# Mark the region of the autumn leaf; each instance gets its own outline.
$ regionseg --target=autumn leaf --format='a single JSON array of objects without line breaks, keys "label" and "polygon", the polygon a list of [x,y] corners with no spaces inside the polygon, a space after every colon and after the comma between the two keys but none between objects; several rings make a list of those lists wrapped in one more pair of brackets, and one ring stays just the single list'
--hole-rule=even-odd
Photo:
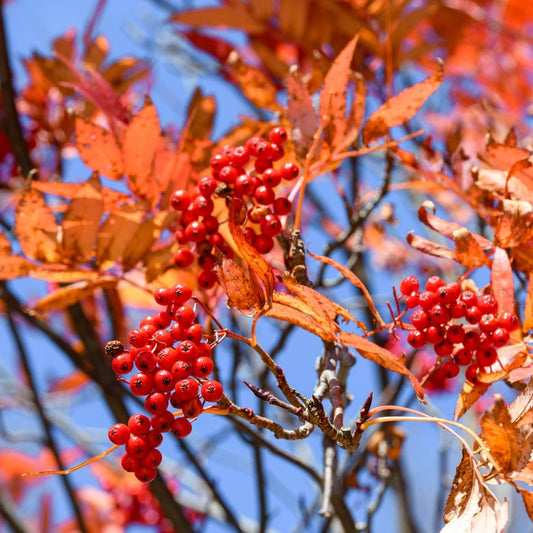
[{"label": "autumn leaf", "polygon": [[501,247],[496,247],[492,263],[491,272],[491,284],[492,292],[498,303],[498,310],[500,313],[507,312],[514,312],[514,286],[513,273],[509,258],[506,252]]},{"label": "autumn leaf", "polygon": [[453,231],[453,237],[456,247],[455,254],[455,258],[459,263],[468,268],[477,268],[491,263],[485,254],[481,246],[470,231],[464,228]]},{"label": "autumn leaf", "polygon": [[14,230],[23,252],[28,258],[47,263],[56,263],[61,261],[61,256],[58,249],[58,227],[54,216],[51,210],[46,204],[43,195],[36,190],[31,188],[23,191],[16,205]]},{"label": "autumn leaf", "polygon": [[410,231],[407,235],[406,239],[409,245],[423,253],[446,259],[455,259],[456,257],[455,253],[452,249],[419,236],[415,235]]},{"label": "autumn leaf", "polygon": [[454,413],[454,419],[457,420],[463,416],[485,393],[488,389],[490,385],[482,382],[480,382],[473,384],[468,381],[465,381],[462,389],[458,397]]},{"label": "autumn leaf", "polygon": [[492,407],[483,414],[481,421],[482,438],[487,444],[490,450],[492,458],[496,461],[497,470],[502,473],[510,473],[521,469],[529,460],[530,455],[533,448],[533,444],[521,430],[517,426],[513,424],[506,405],[502,398],[498,397]]},{"label": "autumn leaf", "polygon": [[58,283],[70,283],[85,280],[93,280],[99,277],[100,273],[96,271],[71,268],[68,268],[61,265],[57,265],[57,268],[52,265],[48,266],[41,266],[32,270],[30,274],[32,278]]},{"label": "autumn leaf", "polygon": [[2,254],[0,257],[0,280],[6,280],[28,276],[32,269],[37,266],[21,256],[17,255],[6,255]]},{"label": "autumn leaf", "polygon": [[529,518],[533,523],[533,493],[529,491],[525,490],[520,490],[520,493],[523,499],[524,504]]},{"label": "autumn leaf", "polygon": [[324,86],[321,92],[319,111],[320,118],[324,125],[325,137],[333,152],[334,152],[350,143],[345,143],[345,138],[347,126],[346,112],[347,98],[347,89],[350,78],[350,66],[359,37],[357,34],[346,46],[335,59],[324,80]]},{"label": "autumn leaf", "polygon": [[524,318],[523,329],[525,333],[533,328],[533,271],[531,271],[529,275],[528,288],[524,309]]},{"label": "autumn leaf", "polygon": [[501,215],[499,216],[497,225],[495,229],[495,243],[502,248],[508,248],[517,246],[524,242],[533,238],[533,208],[531,202],[520,200],[514,200],[504,199],[501,203]]},{"label": "autumn leaf", "polygon": [[93,294],[95,290],[102,288],[115,288],[119,280],[112,276],[102,276],[94,280],[81,281],[73,283],[65,287],[57,289],[41,299],[35,304],[34,309],[39,312],[47,312],[53,310],[59,310],[64,309],[84,299],[88,296]]},{"label": "autumn leaf", "polygon": [[437,70],[430,76],[421,82],[405,89],[397,95],[393,97],[371,114],[363,129],[363,143],[367,144],[387,134],[390,128],[402,124],[414,116],[430,96],[440,87],[443,77],[443,65],[440,60]]},{"label": "autumn leaf", "polygon": [[97,125],[78,117],[75,121],[76,146],[81,159],[90,169],[108,178],[118,180],[122,178],[123,172],[122,154],[113,133]]},{"label": "autumn leaf", "polygon": [[157,110],[148,98],[145,105],[133,118],[127,128],[123,138],[122,153],[124,168],[131,190],[137,197],[146,199],[151,203],[155,202],[159,195],[159,191],[152,178],[154,158],[160,141],[161,132]]},{"label": "autumn leaf", "polygon": [[472,458],[463,447],[463,453],[461,461],[458,465],[452,487],[445,506],[444,517],[445,524],[440,533],[483,533],[503,531],[508,519],[507,503],[500,504],[496,498],[480,480],[476,474]]},{"label": "autumn leaf", "polygon": [[328,257],[314,254],[308,251],[309,255],[314,258],[337,269],[343,276],[362,292],[367,302],[369,309],[372,313],[380,326],[384,325],[385,323],[379,313],[367,288],[357,276],[351,270],[332,259]]},{"label": "autumn leaf", "polygon": [[69,261],[84,262],[90,259],[94,254],[98,229],[103,212],[103,204],[100,181],[95,173],[91,178],[80,187],[72,199],[62,220],[62,252]]}]

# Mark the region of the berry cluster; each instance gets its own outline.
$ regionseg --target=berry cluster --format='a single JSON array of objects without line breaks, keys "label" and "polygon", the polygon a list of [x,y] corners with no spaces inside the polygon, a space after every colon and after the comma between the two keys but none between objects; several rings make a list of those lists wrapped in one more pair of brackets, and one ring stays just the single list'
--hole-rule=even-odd
[{"label": "berry cluster", "polygon": [[[216,402],[222,397],[223,389],[221,383],[207,378],[213,370],[210,344],[203,341],[203,327],[195,321],[195,310],[186,303],[192,296],[192,289],[182,284],[178,284],[171,288],[159,288],[154,295],[155,302],[166,309],[145,317],[141,321],[139,327],[129,332],[130,349],[126,351],[120,342],[112,341],[106,345],[106,353],[113,357],[111,365],[117,376],[124,376],[136,370],[127,381],[133,394],[145,397],[144,405],[151,418],[142,414],[131,415],[127,425],[119,422],[110,428],[108,435],[113,444],[125,445],[126,451],[122,459],[122,467],[129,472],[134,472],[139,481],[148,482],[155,478],[162,456],[157,448],[163,440],[163,433],[170,432],[180,439],[186,436],[193,430],[190,420],[202,414],[204,402]],[[168,405],[182,411],[182,416],[175,416]]]},{"label": "berry cluster", "polygon": [[512,313],[506,312],[498,314],[498,301],[490,294],[478,295],[470,290],[462,290],[459,283],[446,283],[438,276],[429,277],[425,285],[425,290],[421,292],[418,279],[414,276],[408,276],[402,280],[400,287],[407,308],[413,310],[410,319],[413,326],[407,337],[407,342],[417,350],[431,343],[440,363],[436,371],[441,378],[452,378],[458,375],[461,366],[466,366],[465,377],[471,384],[476,382],[481,368],[486,371],[499,360],[497,349],[506,345],[510,338],[510,333],[519,327],[518,317]]},{"label": "berry cluster", "polygon": [[202,268],[197,278],[199,285],[206,289],[213,287],[217,280],[214,268],[217,255],[231,256],[232,251],[219,231],[219,220],[213,215],[214,205],[213,199],[217,197],[232,197],[239,200],[247,210],[247,220],[244,232],[246,240],[261,254],[269,253],[274,248],[274,238],[282,231],[282,224],[279,217],[289,214],[292,209],[292,202],[286,197],[277,197],[275,189],[283,181],[290,181],[298,177],[300,170],[298,166],[291,162],[287,162],[275,169],[273,164],[284,157],[283,143],[287,140],[287,131],[280,126],[270,130],[268,141],[260,137],[251,137],[244,146],[225,146],[210,159],[211,175],[202,177],[192,191],[178,190],[173,193],[170,201],[173,208],[181,213],[178,221],[179,227],[174,234],[175,239],[181,246],[174,255],[174,263],[181,268],[186,268],[193,264],[196,255],[198,265]]}]

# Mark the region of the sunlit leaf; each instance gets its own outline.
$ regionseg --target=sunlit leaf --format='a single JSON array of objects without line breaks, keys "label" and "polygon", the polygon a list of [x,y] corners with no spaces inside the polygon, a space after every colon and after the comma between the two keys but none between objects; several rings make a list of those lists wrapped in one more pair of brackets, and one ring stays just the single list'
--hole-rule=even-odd
[{"label": "sunlit leaf", "polygon": [[430,76],[421,82],[405,89],[397,95],[393,97],[384,104],[369,117],[363,129],[363,142],[367,144],[387,134],[390,128],[402,124],[414,116],[430,96],[440,87],[443,77],[443,65],[440,61],[437,70]]},{"label": "sunlit leaf", "polygon": [[490,385],[482,382],[480,382],[473,384],[468,381],[465,381],[462,389],[458,397],[454,413],[454,417],[456,420],[462,417],[485,393],[488,389]]},{"label": "sunlit leaf", "polygon": [[506,252],[502,248],[496,247],[491,269],[491,286],[493,294],[498,302],[498,309],[500,313],[505,312],[514,312],[514,286],[513,273],[509,258]]},{"label": "sunlit leaf", "polygon": [[464,266],[470,268],[475,268],[490,264],[488,257],[485,254],[482,248],[471,232],[464,228],[453,231],[453,237],[456,246],[455,255],[456,260]]},{"label": "sunlit leaf", "polygon": [[79,117],[75,119],[76,145],[81,159],[90,169],[97,172],[101,175],[116,180],[121,179],[123,172],[122,154],[114,136],[114,134],[98,125],[95,125]]},{"label": "sunlit leaf", "polygon": [[14,255],[2,255],[0,257],[0,280],[6,280],[28,276],[30,272],[35,266],[35,265],[22,256]]},{"label": "sunlit leaf", "polygon": [[449,248],[409,232],[407,235],[406,239],[409,245],[423,253],[446,259],[455,259],[455,252]]}]

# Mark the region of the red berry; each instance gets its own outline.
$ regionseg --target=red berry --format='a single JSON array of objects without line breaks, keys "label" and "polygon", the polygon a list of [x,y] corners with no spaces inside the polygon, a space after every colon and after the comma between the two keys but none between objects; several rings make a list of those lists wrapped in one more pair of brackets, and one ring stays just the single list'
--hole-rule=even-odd
[{"label": "red berry", "polygon": [[445,282],[438,276],[433,276],[427,279],[425,286],[425,291],[434,292],[435,292],[441,287],[445,285]]},{"label": "red berry", "polygon": [[116,445],[124,445],[128,441],[130,434],[130,429],[125,424],[121,423],[117,423],[110,427],[108,431],[108,437],[111,442]]},{"label": "red berry", "polygon": [[150,420],[147,416],[140,414],[135,414],[129,417],[128,424],[128,428],[132,435],[142,436],[147,433],[150,429]]},{"label": "red berry", "polygon": [[502,347],[506,345],[509,341],[510,335],[508,330],[502,327],[497,327],[492,333],[492,338],[493,342],[496,347]]},{"label": "red berry", "polygon": [[278,145],[282,145],[286,141],[288,137],[287,132],[284,127],[274,127],[269,133],[269,138],[272,143],[274,143]]},{"label": "red berry", "polygon": [[185,327],[191,324],[195,317],[195,313],[191,306],[183,305],[177,309],[175,315],[175,320],[181,324]]},{"label": "red berry", "polygon": [[465,349],[473,351],[473,350],[477,349],[480,343],[480,332],[477,330],[470,330],[466,332],[463,341],[463,345]]},{"label": "red berry", "polygon": [[467,308],[465,315],[466,320],[471,324],[478,324],[482,316],[482,314],[480,310],[477,306],[472,306]]},{"label": "red berry", "polygon": [[256,188],[258,183],[256,178],[247,174],[242,174],[236,178],[235,183],[235,194],[242,196],[252,196]]},{"label": "red berry", "polygon": [[154,324],[157,328],[158,329],[164,329],[168,327],[171,323],[172,319],[170,315],[165,311],[160,311],[154,315]]},{"label": "red berry", "polygon": [[218,280],[217,275],[213,271],[207,270],[202,270],[197,277],[198,285],[205,290],[209,290],[215,286]]},{"label": "red berry", "polygon": [[[160,370],[170,371],[173,365],[178,359],[177,354],[175,349],[171,347],[166,347],[157,352],[156,357],[158,366]],[[173,334],[172,334],[175,328],[172,328],[173,325],[180,326],[175,324],[174,323],[171,327],[170,334],[173,340],[180,340],[174,338]]]},{"label": "red berry", "polygon": [[465,336],[465,332],[463,326],[459,325],[452,325],[447,328],[446,334],[446,339],[454,344],[458,344],[463,342]]},{"label": "red berry", "polygon": [[486,314],[481,317],[479,323],[479,327],[481,331],[490,333],[494,331],[498,327],[498,323],[496,317],[492,314]]},{"label": "red berry", "polygon": [[192,362],[185,361],[179,360],[173,365],[172,370],[172,374],[175,380],[178,381],[186,378],[190,376],[192,372],[193,364]]},{"label": "red berry", "polygon": [[186,378],[177,382],[175,387],[175,391],[180,401],[188,401],[198,396],[199,389],[198,382],[192,378]]},{"label": "red berry", "polygon": [[201,193],[203,195],[207,197],[212,195],[215,191],[217,186],[216,180],[209,176],[204,176],[206,177],[202,177],[198,183],[198,189]]},{"label": "red berry", "polygon": [[134,458],[140,459],[145,456],[148,452],[150,448],[145,438],[135,435],[130,435],[130,436],[125,446],[127,453]]},{"label": "red berry", "polygon": [[186,268],[193,264],[194,258],[194,253],[188,248],[179,248],[175,253],[173,257],[173,261],[175,265],[179,268]]},{"label": "red berry", "polygon": [[130,378],[129,383],[130,389],[135,395],[140,396],[144,396],[148,394],[151,390],[153,386],[153,382],[151,374],[140,372],[135,374]]},{"label": "red berry", "polygon": [[272,168],[272,160],[269,158],[258,158],[254,163],[254,169],[257,173],[261,174],[262,173],[266,170],[270,168]]},{"label": "red berry", "polygon": [[269,187],[265,185],[259,185],[255,190],[253,196],[257,203],[261,205],[269,205],[273,203],[275,199],[275,194],[273,190]]},{"label": "red berry", "polygon": [[146,351],[142,351],[137,354],[135,361],[135,365],[140,371],[148,373],[152,372],[155,368],[157,364],[157,360],[155,356],[152,352]]},{"label": "red berry", "polygon": [[429,291],[425,291],[419,294],[419,305],[424,309],[428,310],[438,303],[438,296],[435,292]]},{"label": "red berry", "polygon": [[215,155],[211,157],[210,164],[213,169],[218,170],[219,170],[228,165],[229,165],[230,161],[229,157],[225,155],[221,154],[215,154]]},{"label": "red berry", "polygon": [[250,155],[248,150],[246,146],[239,146],[234,149],[232,154],[230,157],[232,163],[236,166],[242,167],[249,161]]},{"label": "red berry", "polygon": [[416,349],[422,348],[426,343],[426,336],[424,332],[417,329],[411,330],[408,334],[407,338],[407,342]]},{"label": "red berry", "polygon": [[202,343],[197,343],[198,351],[198,357],[211,357],[212,353],[212,350],[209,344],[205,342],[200,342]]},{"label": "red berry", "polygon": [[270,157],[271,161],[277,161],[283,158],[285,154],[285,149],[284,151],[283,147],[275,143],[271,143],[270,148]]},{"label": "red berry", "polygon": [[163,433],[170,431],[172,424],[174,420],[174,415],[170,411],[166,410],[161,413],[155,415],[151,419],[151,424],[153,428],[156,432]]},{"label": "red berry", "polygon": [[123,353],[114,358],[111,363],[111,367],[114,373],[118,375],[122,375],[127,374],[133,369],[133,359],[129,353]]},{"label": "red berry", "polygon": [[172,195],[170,199],[170,203],[173,208],[178,211],[185,211],[189,206],[192,200],[190,196],[186,191],[182,190],[176,190]]},{"label": "red berry", "polygon": [[430,325],[430,320],[427,312],[422,309],[418,309],[413,312],[411,318],[411,322],[413,326],[417,329],[422,330],[426,328]]},{"label": "red berry", "polygon": [[254,242],[254,246],[257,251],[261,254],[265,254],[269,252],[273,249],[274,245],[274,240],[270,237],[266,235],[260,234],[262,235],[258,235]]},{"label": "red berry", "polygon": [[478,300],[476,294],[469,290],[465,290],[460,296],[460,300],[464,302],[465,303],[467,307],[477,306]]},{"label": "red berry", "polygon": [[206,237],[207,233],[207,230],[204,223],[200,221],[195,220],[188,224],[185,229],[185,234],[189,241],[196,243],[203,241]]},{"label": "red berry", "polygon": [[188,340],[184,340],[178,345],[176,349],[178,360],[187,361],[191,361],[195,360],[198,355],[198,349],[195,343]]},{"label": "red berry", "polygon": [[167,288],[159,288],[155,291],[154,295],[154,299],[156,303],[160,305],[165,306],[171,303],[172,299],[172,294],[171,289]]},{"label": "red berry", "polygon": [[414,292],[419,290],[419,282],[416,276],[412,275],[408,276],[401,281],[400,288],[400,292],[404,295],[408,295]]},{"label": "red berry", "polygon": [[418,306],[419,304],[419,297],[420,295],[417,290],[412,292],[406,296],[405,301],[406,306],[408,309],[412,309]]},{"label": "red berry", "polygon": [[272,168],[270,168],[265,170],[262,174],[261,179],[261,183],[271,188],[274,188],[281,183],[281,176],[279,172]]},{"label": "red berry", "polygon": [[173,303],[180,306],[184,304],[188,300],[192,297],[192,290],[187,286],[183,284],[179,283],[174,285],[171,290],[173,295],[172,300],[173,298]]},{"label": "red berry", "polygon": [[473,352],[469,351],[464,348],[460,348],[454,355],[453,358],[456,363],[462,366],[465,366],[470,364],[472,360],[473,356]]},{"label": "red berry", "polygon": [[440,343],[435,345],[434,348],[436,354],[440,357],[445,357],[450,356],[453,352],[454,347],[453,343],[445,339],[445,340]]},{"label": "red berry", "polygon": [[298,166],[291,162],[287,162],[280,168],[280,172],[282,179],[289,181],[297,178],[300,172],[300,170]]},{"label": "red berry", "polygon": [[465,379],[471,383],[475,384],[478,380],[479,368],[479,366],[475,364],[471,364],[466,368],[465,375]]},{"label": "red berry", "polygon": [[445,376],[450,379],[455,377],[458,375],[459,371],[459,366],[455,363],[451,361],[445,361],[438,370]]},{"label": "red berry", "polygon": [[198,357],[194,362],[192,372],[193,376],[200,378],[204,378],[208,376],[213,371],[214,365],[213,360],[208,357]]},{"label": "red berry", "polygon": [[126,452],[127,453],[124,453],[121,459],[121,465],[123,469],[127,472],[134,472],[135,469],[139,467],[139,461],[140,460],[136,459]]},{"label": "red berry", "polygon": [[153,415],[162,413],[167,410],[168,404],[168,399],[166,395],[161,392],[156,391],[149,394],[145,399],[144,404],[145,408],[149,413]]},{"label": "red berry", "polygon": [[478,300],[478,306],[482,314],[496,314],[498,310],[498,303],[495,297],[489,294],[481,296]]},{"label": "red berry", "polygon": [[280,233],[282,229],[281,223],[279,219],[276,215],[272,214],[268,214],[263,217],[260,223],[261,234],[271,237],[274,237]]},{"label": "red berry", "polygon": [[457,300],[450,305],[449,309],[451,317],[455,319],[461,318],[465,316],[467,308],[466,304],[462,301],[461,300]]},{"label": "red berry", "polygon": [[142,467],[151,468],[157,468],[160,464],[162,460],[162,455],[160,451],[156,449],[151,449],[146,456],[142,458],[140,462]]},{"label": "red berry", "polygon": [[430,321],[432,325],[442,325],[448,322],[450,318],[450,314],[445,306],[439,304],[435,304],[429,311],[428,314]]},{"label": "red berry", "polygon": [[431,325],[433,326],[428,327],[426,331],[426,337],[428,342],[432,344],[438,344],[445,340],[445,331],[443,327],[439,326]]},{"label": "red berry", "polygon": [[217,381],[213,380],[209,380],[202,383],[201,391],[201,395],[206,401],[211,402],[215,402],[219,401],[222,397],[223,393],[223,388],[221,384]]},{"label": "red berry", "polygon": [[193,324],[185,331],[185,339],[189,340],[196,344],[200,343],[202,341],[203,333],[203,327],[199,324]]},{"label": "red berry", "polygon": [[187,436],[191,433],[192,429],[192,425],[187,418],[183,417],[184,418],[176,418],[173,422],[171,430],[174,435],[179,438],[183,438]]},{"label": "red berry", "polygon": [[157,468],[141,466],[134,470],[134,474],[138,480],[144,483],[148,483],[152,481],[156,478],[157,474]]},{"label": "red berry", "polygon": [[273,209],[275,213],[279,216],[283,216],[289,214],[292,210],[292,202],[287,198],[283,197],[279,197],[274,200],[273,205]]},{"label": "red berry", "polygon": [[154,373],[153,380],[154,386],[156,390],[162,393],[170,392],[174,386],[174,382],[172,374],[170,370],[165,369],[161,369]]},{"label": "red berry", "polygon": [[199,216],[206,217],[210,215],[214,208],[214,204],[212,200],[208,197],[203,196],[199,195],[194,198],[190,208],[198,218]]},{"label": "red berry", "polygon": [[503,312],[498,318],[498,325],[510,332],[515,331],[520,325],[518,317],[513,313],[507,312]]},{"label": "red berry", "polygon": [[198,398],[194,398],[190,400],[183,405],[182,408],[183,415],[189,418],[197,418],[203,411],[203,405],[202,401]]},{"label": "red berry", "polygon": [[488,346],[486,347],[480,348],[474,352],[475,357],[477,362],[480,366],[487,367],[491,366],[498,360],[498,355],[496,349],[492,346]]},{"label": "red berry", "polygon": [[201,269],[209,271],[213,269],[216,263],[215,260],[214,256],[210,254],[203,254],[205,255],[201,255],[198,259],[198,265],[199,265]]},{"label": "red berry", "polygon": [[160,431],[155,428],[157,427],[153,425],[153,420],[155,416],[163,416],[161,415],[154,415],[151,420],[152,426],[154,429],[152,429],[146,434],[145,439],[149,447],[152,448],[158,447],[163,441],[163,437]]},{"label": "red berry", "polygon": [[227,184],[231,184],[235,182],[235,181],[238,176],[238,172],[235,167],[231,166],[225,166],[221,168],[217,176],[218,180],[222,182]]},{"label": "red berry", "polygon": [[147,344],[148,340],[148,335],[144,332],[139,329],[134,329],[130,331],[128,336],[128,340],[131,345],[138,348],[143,347]]}]

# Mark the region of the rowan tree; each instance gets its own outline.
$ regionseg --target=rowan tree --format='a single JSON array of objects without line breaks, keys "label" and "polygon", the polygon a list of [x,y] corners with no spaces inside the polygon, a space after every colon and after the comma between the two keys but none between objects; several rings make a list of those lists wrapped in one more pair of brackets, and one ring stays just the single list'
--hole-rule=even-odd
[{"label": "rowan tree", "polygon": [[[221,0],[213,3],[146,1],[158,23],[151,57],[117,57],[99,26],[108,6],[99,0],[84,28],[66,30],[46,50],[21,59],[27,76],[21,83],[11,72],[20,58],[6,34],[10,5],[4,1],[0,23],[1,132],[0,293],[5,360],[2,364],[0,427],[0,514],[7,528],[16,531],[127,531],[141,524],[153,531],[395,531],[490,532],[525,530],[533,516],[533,401],[531,331],[533,324],[533,169],[531,160],[532,8],[524,1],[461,0],[450,4],[432,0]],[[183,120],[169,123],[157,92],[164,82],[152,72],[155,62],[172,59],[184,79],[193,72],[198,84],[178,111]]]}]

